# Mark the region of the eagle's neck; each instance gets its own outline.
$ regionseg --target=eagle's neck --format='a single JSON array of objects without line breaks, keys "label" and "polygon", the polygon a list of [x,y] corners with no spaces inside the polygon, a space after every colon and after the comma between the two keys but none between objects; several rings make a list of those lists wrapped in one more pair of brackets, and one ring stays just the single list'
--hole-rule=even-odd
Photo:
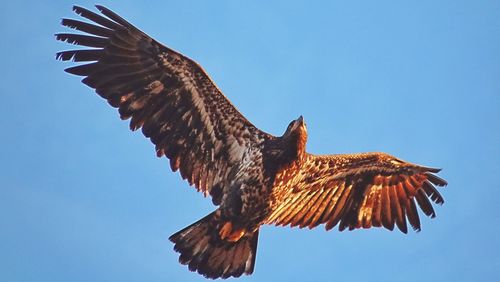
[{"label": "eagle's neck", "polygon": [[276,138],[269,139],[265,142],[264,147],[263,164],[265,168],[264,171],[267,175],[273,184],[276,176],[276,175],[281,173],[282,171],[287,170],[292,167],[300,167],[306,157],[305,149],[307,138],[307,132],[305,131],[287,130],[283,136]]},{"label": "eagle's neck", "polygon": [[297,162],[301,163],[304,159],[306,154],[305,150],[306,148],[307,136],[307,132],[304,127],[297,127],[292,131],[288,132],[282,137],[284,142],[283,142],[285,147],[284,154],[284,162],[287,163]]},{"label": "eagle's neck", "polygon": [[307,132],[303,131],[305,130],[300,130],[300,131],[297,135],[296,140],[294,141],[296,145],[296,156],[298,162],[299,160],[300,164],[304,159],[306,154],[305,150],[306,148],[307,136]]}]

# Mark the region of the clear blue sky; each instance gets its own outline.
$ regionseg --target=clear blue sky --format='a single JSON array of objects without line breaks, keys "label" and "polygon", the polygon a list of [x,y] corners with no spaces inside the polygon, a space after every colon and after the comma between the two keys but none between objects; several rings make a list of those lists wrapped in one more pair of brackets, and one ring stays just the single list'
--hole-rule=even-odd
[{"label": "clear blue sky", "polygon": [[[309,135],[308,151],[315,153],[336,153],[384,151],[412,162],[444,168],[441,175],[450,182],[442,192],[446,203],[436,207],[437,219],[422,219],[423,232],[407,234],[372,229],[350,232],[326,231],[321,227],[312,231],[264,226],[260,234],[255,273],[241,281],[488,281],[497,279],[500,266],[500,183],[500,1],[494,1],[316,1],[226,1],[100,1],[160,41],[198,61],[237,107],[257,126],[270,133],[281,135],[289,121],[303,114],[307,122]],[[201,277],[179,264],[168,236],[214,210],[209,199],[205,199],[170,170],[166,159],[156,159],[153,147],[141,134],[129,132],[127,122],[120,121],[116,112],[76,78],[62,72],[70,64],[54,61],[55,52],[69,47],[54,40],[53,33],[65,31],[59,24],[61,17],[76,17],[71,10],[72,3],[91,8],[95,2],[83,1],[5,1],[0,11],[1,50],[0,117],[0,281],[202,281]]]}]

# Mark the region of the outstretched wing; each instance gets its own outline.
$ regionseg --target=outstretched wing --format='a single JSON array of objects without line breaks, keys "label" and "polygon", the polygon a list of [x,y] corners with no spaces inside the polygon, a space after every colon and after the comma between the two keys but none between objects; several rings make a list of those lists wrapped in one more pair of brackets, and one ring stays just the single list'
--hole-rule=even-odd
[{"label": "outstretched wing", "polygon": [[96,6],[105,17],[75,5],[73,9],[77,14],[95,23],[89,23],[71,19],[63,19],[61,24],[87,34],[62,33],[56,34],[56,39],[70,43],[95,48],[89,49],[65,51],[57,53],[57,59],[88,63],[66,69],[67,72],[84,77],[82,82],[91,87],[112,106],[118,108],[122,119],[131,118],[130,129],[136,130],[142,127],[143,134],[155,144],[158,157],[165,156],[169,158],[171,167],[174,171],[179,169],[183,178],[206,194],[212,194],[215,205],[219,203],[224,189],[223,184],[232,165],[241,161],[244,152],[250,147],[258,146],[265,135],[244,118],[226,98],[199,65],[190,59],[162,45],[105,7]]},{"label": "outstretched wing", "polygon": [[303,166],[295,171],[284,171],[278,175],[275,181],[276,187],[273,210],[265,223],[287,226],[287,225],[313,228],[320,224],[326,224],[327,231],[339,223],[339,230],[376,227],[384,227],[392,231],[395,223],[403,233],[407,233],[407,219],[415,231],[420,231],[420,223],[417,207],[417,203],[426,216],[435,217],[435,213],[429,198],[436,203],[441,204],[445,201],[433,185],[442,186],[448,185],[446,181],[434,175],[440,169],[428,168],[408,163],[383,153],[368,153],[364,154],[320,156],[308,155]]}]

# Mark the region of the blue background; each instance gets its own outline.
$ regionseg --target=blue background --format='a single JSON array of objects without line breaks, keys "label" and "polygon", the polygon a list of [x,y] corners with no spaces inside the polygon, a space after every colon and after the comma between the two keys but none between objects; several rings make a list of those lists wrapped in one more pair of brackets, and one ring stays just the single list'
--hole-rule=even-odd
[{"label": "blue background", "polygon": [[[500,134],[500,1],[342,1],[272,1],[100,1],[154,37],[199,62],[233,103],[258,127],[272,134],[281,135],[289,121],[304,114],[309,132],[308,152],[337,153],[384,151],[411,162],[444,168],[440,175],[450,182],[442,191],[446,203],[436,207],[437,219],[423,218],[423,232],[404,234],[377,229],[348,232],[326,231],[321,227],[311,231],[263,226],[260,235],[255,272],[241,281],[494,281],[500,268],[499,212]],[[168,236],[212,211],[214,207],[176,174],[170,172],[167,159],[156,159],[153,147],[141,134],[128,132],[128,122],[120,121],[116,112],[75,77],[62,72],[71,64],[54,61],[55,52],[72,47],[54,40],[53,33],[68,31],[59,25],[60,17],[78,17],[71,12],[72,1],[4,1],[0,13],[0,53],[2,57],[0,92],[0,281],[202,281],[201,277],[178,263]],[[93,2],[80,0],[77,4],[90,8]]]}]

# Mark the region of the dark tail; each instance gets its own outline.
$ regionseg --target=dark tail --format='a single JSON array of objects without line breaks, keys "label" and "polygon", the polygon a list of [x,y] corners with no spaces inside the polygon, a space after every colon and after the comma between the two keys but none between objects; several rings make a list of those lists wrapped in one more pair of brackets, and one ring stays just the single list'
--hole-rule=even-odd
[{"label": "dark tail", "polygon": [[258,230],[252,234],[245,235],[235,243],[220,239],[218,227],[218,221],[214,211],[207,216],[178,232],[172,235],[169,239],[175,244],[174,250],[180,253],[179,262],[188,266],[190,271],[196,271],[208,278],[214,279],[218,278],[239,277],[244,273],[248,275],[252,273],[254,268],[258,238]]}]

